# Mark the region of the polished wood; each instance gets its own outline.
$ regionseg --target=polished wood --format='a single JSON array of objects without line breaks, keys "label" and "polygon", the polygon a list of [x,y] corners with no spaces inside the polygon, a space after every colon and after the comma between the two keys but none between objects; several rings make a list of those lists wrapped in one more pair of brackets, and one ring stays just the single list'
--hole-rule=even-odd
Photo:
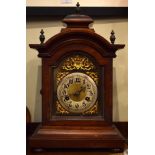
[{"label": "polished wood", "polygon": [[[128,122],[113,122],[113,123],[124,137],[126,142],[128,141]],[[41,122],[29,122],[31,123],[27,123],[26,126],[26,137],[27,139],[32,136],[32,135],[37,128],[37,127],[41,125]]]},{"label": "polished wood", "polygon": [[40,150],[32,150],[28,149],[27,151],[27,155],[37,155],[35,154],[40,155],[125,155],[122,153],[114,153],[107,151],[109,150],[95,149],[84,149],[86,150],[80,149],[52,149],[48,150],[50,149],[46,150],[48,149]]},{"label": "polished wood", "polygon": [[78,149],[56,149],[48,150],[50,149],[46,150],[48,149],[40,150],[30,150],[30,148],[27,152],[27,155],[37,155],[35,154],[40,155],[124,155],[124,153],[116,153],[118,152],[114,153],[113,151],[113,153],[108,151],[109,150],[95,149],[85,149],[87,150],[80,149],[76,150]]},{"label": "polished wood", "polygon": [[124,137],[125,139],[125,143],[128,144],[128,122],[114,122],[114,123],[117,128],[121,133]]},{"label": "polished wood", "polygon": [[[86,149],[83,150],[79,149],[75,150],[71,149],[64,150],[60,149],[53,149],[55,150],[51,149],[53,150],[43,150],[39,152],[37,152],[38,155],[51,155],[56,154],[54,155],[59,155],[63,154],[70,155],[70,154],[72,155],[76,154],[75,155],[79,154],[78,155],[82,154],[81,155],[85,154],[100,155],[100,154],[105,155],[103,154],[108,155],[112,155],[114,154],[109,152],[111,152],[111,150],[103,149],[92,149],[94,150]],[[125,142],[129,141],[128,140],[128,122],[114,122],[115,126],[117,126],[117,127],[121,133],[125,138]],[[41,123],[37,122],[33,122],[31,123],[27,123],[26,130],[27,134],[26,138],[28,139],[34,132],[38,126],[40,126]],[[29,146],[29,143],[27,143],[27,155],[31,155],[36,154],[36,152],[35,153],[33,149],[32,151]],[[122,155],[124,154],[116,153],[113,155],[117,154],[115,155]],[[125,145],[125,149],[127,147],[126,143]]]},{"label": "polished wood", "polygon": [[[29,145],[33,148],[82,148],[86,149],[90,148],[99,149],[118,149],[123,150],[124,146],[125,139],[118,130],[112,122],[112,72],[113,60],[116,56],[116,51],[120,49],[124,48],[125,45],[119,44],[112,44],[104,38],[99,35],[95,33],[94,29],[89,29],[89,24],[93,22],[91,18],[85,15],[75,14],[77,15],[71,15],[64,18],[63,22],[66,23],[67,27],[62,29],[61,32],[54,36],[44,43],[38,44],[30,44],[31,48],[38,50],[38,55],[42,60],[42,124],[36,129],[34,133],[30,138]],[[65,57],[76,54],[77,52],[86,56],[89,56],[95,61],[101,72],[99,92],[98,102],[103,105],[103,114],[102,112],[98,118],[98,116],[92,117],[83,116],[83,120],[80,116],[69,116],[71,117],[62,116],[58,119],[53,115],[52,111],[54,100],[54,68],[58,66],[62,61]],[[103,95],[105,98],[101,99]]]},{"label": "polished wood", "polygon": [[31,136],[30,146],[32,146],[35,148],[116,148],[120,149],[124,147],[124,139],[121,135],[120,133],[115,126],[94,127],[88,126],[83,127],[75,126],[40,126],[35,132],[35,136]]}]

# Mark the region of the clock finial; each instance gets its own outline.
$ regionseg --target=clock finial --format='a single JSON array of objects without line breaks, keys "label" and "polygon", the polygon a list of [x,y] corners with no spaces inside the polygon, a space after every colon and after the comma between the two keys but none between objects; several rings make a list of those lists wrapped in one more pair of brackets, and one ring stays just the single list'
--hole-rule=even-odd
[{"label": "clock finial", "polygon": [[80,6],[79,2],[77,2],[76,7],[76,13],[79,14],[80,12]]},{"label": "clock finial", "polygon": [[110,40],[113,45],[114,43],[116,38],[115,35],[114,31],[112,29],[111,33]]},{"label": "clock finial", "polygon": [[41,29],[39,38],[41,43],[42,45],[45,39],[45,37],[43,29]]}]

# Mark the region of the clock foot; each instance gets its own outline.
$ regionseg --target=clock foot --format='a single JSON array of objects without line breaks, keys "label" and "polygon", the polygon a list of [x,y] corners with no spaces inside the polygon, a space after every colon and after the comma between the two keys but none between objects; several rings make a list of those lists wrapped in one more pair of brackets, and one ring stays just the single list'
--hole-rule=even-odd
[{"label": "clock foot", "polygon": [[120,148],[114,148],[113,150],[112,148],[112,153],[120,153],[124,151],[124,149]]},{"label": "clock foot", "polygon": [[42,148],[34,148],[33,147],[32,152],[37,152],[35,153],[39,152],[37,153],[42,152],[45,150]]}]

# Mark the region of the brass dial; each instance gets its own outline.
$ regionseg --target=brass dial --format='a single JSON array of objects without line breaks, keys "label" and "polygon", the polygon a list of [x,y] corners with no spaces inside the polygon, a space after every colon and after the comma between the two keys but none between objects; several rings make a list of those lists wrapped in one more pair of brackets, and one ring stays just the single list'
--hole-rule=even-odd
[{"label": "brass dial", "polygon": [[97,99],[97,87],[95,83],[92,78],[87,75],[83,73],[77,72],[73,73],[72,73],[63,78],[59,85],[58,84],[57,92],[57,96],[60,103],[67,111],[74,113],[82,113],[86,111],[94,105]]}]

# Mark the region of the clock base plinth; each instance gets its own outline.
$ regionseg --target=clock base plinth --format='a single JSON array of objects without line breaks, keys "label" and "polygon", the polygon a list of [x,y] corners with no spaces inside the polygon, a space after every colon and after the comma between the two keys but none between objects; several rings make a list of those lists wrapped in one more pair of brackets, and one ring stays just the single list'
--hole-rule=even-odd
[{"label": "clock base plinth", "polygon": [[123,136],[120,133],[115,126],[103,126],[99,127],[87,126],[82,127],[76,126],[40,126],[30,138],[29,141],[30,148],[46,148],[54,149],[61,148],[86,149],[118,149],[123,151],[124,149],[125,140]]}]

